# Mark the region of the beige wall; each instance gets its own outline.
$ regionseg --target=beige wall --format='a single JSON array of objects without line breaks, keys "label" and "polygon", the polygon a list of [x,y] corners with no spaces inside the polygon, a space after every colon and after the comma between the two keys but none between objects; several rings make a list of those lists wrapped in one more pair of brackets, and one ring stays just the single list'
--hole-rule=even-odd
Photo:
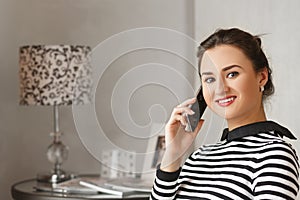
[{"label": "beige wall", "polygon": [[[22,107],[18,105],[18,47],[25,44],[86,44],[94,48],[102,41],[117,33],[135,28],[139,28],[147,26],[168,28],[193,36],[193,1],[175,0],[167,0],[163,1],[155,0],[47,0],[0,0],[0,45],[1,56],[0,63],[1,88],[0,105],[1,112],[0,119],[0,157],[1,161],[0,168],[0,199],[10,199],[10,186],[15,182],[23,179],[35,177],[36,172],[47,171],[51,165],[46,161],[45,151],[51,140],[49,134],[52,130],[52,109],[48,107]],[[184,61],[169,53],[165,54],[159,51],[146,51],[136,52],[116,60],[108,70],[102,81],[105,86],[99,87],[96,97],[97,112],[99,117],[105,124],[105,129],[115,134],[121,132],[113,121],[106,121],[104,110],[109,104],[100,105],[102,100],[111,96],[111,89],[118,77],[113,73],[123,73],[143,61],[164,62],[169,65],[181,63],[187,65]],[[82,173],[99,173],[101,164],[91,156],[80,141],[75,128],[71,107],[63,107],[61,111],[61,129],[64,133],[63,141],[71,148],[69,159],[63,166],[66,170]],[[133,107],[140,106],[145,99],[148,107],[152,102],[148,95],[144,99],[142,93],[137,92],[132,104]],[[120,139],[120,145],[133,147],[136,145],[141,151],[145,148],[145,144],[131,144],[126,140]],[[136,112],[133,117],[140,123],[147,119],[144,114]],[[152,99],[161,88],[145,87],[147,93],[152,93]],[[174,106],[167,100],[171,98],[171,103],[176,104],[177,100],[169,96],[161,105]],[[101,147],[102,141],[95,142]],[[156,100],[161,101],[163,95]],[[160,118],[162,122],[166,118]],[[184,73],[184,69],[179,69]],[[135,108],[130,110],[134,112]]]}]

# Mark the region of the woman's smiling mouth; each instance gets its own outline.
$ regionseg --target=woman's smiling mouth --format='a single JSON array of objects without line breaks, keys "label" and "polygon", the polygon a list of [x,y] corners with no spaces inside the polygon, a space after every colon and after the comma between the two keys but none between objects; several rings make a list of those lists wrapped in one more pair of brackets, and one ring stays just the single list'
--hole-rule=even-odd
[{"label": "woman's smiling mouth", "polygon": [[228,106],[232,104],[236,98],[236,96],[230,96],[220,99],[216,100],[216,102],[217,102],[219,106],[224,107]]}]

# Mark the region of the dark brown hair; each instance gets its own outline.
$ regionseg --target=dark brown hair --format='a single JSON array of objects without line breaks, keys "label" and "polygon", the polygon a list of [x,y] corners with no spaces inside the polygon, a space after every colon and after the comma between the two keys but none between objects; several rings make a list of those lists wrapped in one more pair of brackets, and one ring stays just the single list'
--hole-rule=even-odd
[{"label": "dark brown hair", "polygon": [[199,65],[199,75],[200,73],[200,65],[203,54],[206,50],[213,48],[219,45],[231,45],[236,47],[243,51],[243,52],[248,58],[251,61],[255,71],[257,73],[267,68],[268,72],[268,80],[264,87],[263,96],[264,99],[274,93],[274,86],[272,82],[272,71],[267,60],[266,56],[261,47],[261,40],[258,36],[254,36],[247,32],[241,30],[237,28],[233,28],[229,29],[220,29],[218,30],[201,43],[198,49]]}]

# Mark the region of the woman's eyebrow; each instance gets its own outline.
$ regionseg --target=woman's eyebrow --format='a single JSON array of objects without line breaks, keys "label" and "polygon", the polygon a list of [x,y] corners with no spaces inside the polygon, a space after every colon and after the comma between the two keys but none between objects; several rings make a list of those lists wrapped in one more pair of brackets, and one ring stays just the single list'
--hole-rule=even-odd
[{"label": "woman's eyebrow", "polygon": [[239,68],[243,68],[241,66],[237,65],[232,65],[225,67],[221,70],[224,71],[226,71],[236,67]]},{"label": "woman's eyebrow", "polygon": [[203,76],[204,75],[213,75],[213,73],[211,72],[204,72],[200,74]]},{"label": "woman's eyebrow", "polygon": [[[223,72],[224,70],[224,72],[231,69],[236,67],[237,68],[241,68],[242,70],[242,67],[238,65],[229,65],[231,66],[227,66],[222,69]],[[208,71],[207,72],[203,72],[201,73],[202,77],[204,75],[213,75],[213,72]]]}]

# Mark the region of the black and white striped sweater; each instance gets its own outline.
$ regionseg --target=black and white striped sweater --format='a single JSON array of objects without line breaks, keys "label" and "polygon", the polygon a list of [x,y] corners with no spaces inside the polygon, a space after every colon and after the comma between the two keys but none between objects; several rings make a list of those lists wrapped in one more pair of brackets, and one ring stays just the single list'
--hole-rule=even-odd
[{"label": "black and white striped sweater", "polygon": [[225,129],[222,138],[226,140],[212,145],[205,145],[198,149],[187,159],[182,168],[175,172],[166,172],[162,171],[158,168],[151,196],[151,199],[210,199],[214,200],[221,199],[232,199],[236,200],[241,199],[245,200],[250,199],[270,199],[274,200],[281,199],[296,199],[299,188],[298,178],[299,176],[299,167],[297,155],[291,145],[283,140],[281,136],[286,136],[292,139],[297,139],[287,129],[274,122],[268,121],[248,125],[241,127],[229,132]]}]

